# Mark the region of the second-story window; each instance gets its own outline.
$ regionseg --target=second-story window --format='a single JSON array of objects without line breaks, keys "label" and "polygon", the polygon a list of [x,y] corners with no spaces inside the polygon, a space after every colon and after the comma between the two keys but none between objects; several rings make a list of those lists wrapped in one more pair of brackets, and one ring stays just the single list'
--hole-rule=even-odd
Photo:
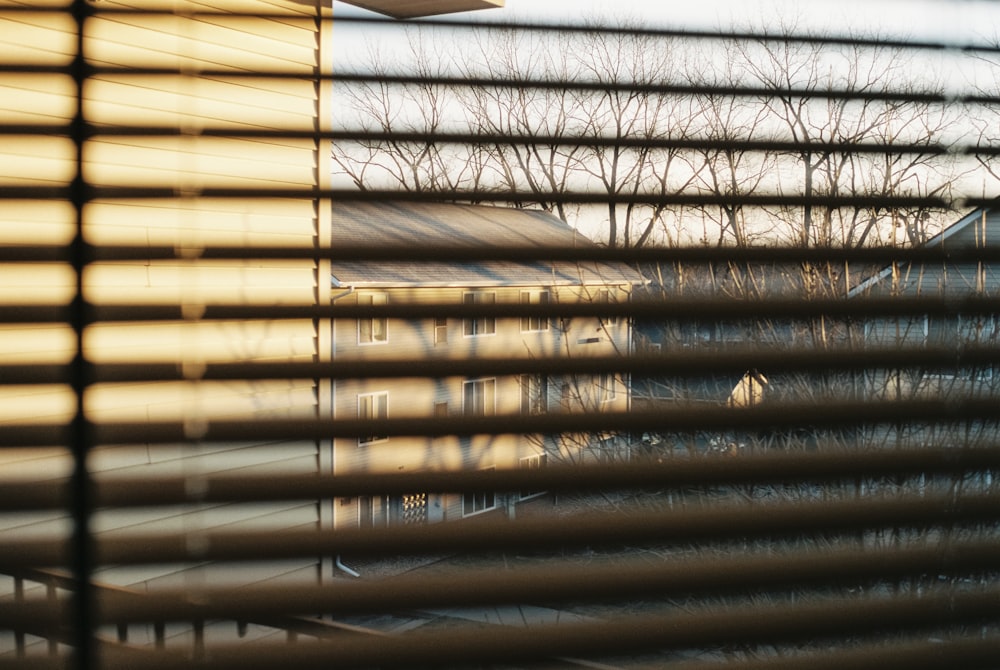
[{"label": "second-story window", "polygon": [[[546,467],[547,463],[547,456],[543,453],[525,457],[520,459],[518,465],[519,469],[528,469],[537,470]],[[519,499],[523,500],[541,495],[546,492],[541,490],[536,491],[532,490],[523,490],[519,492]]]},{"label": "second-story window", "polygon": [[520,376],[521,394],[521,413],[534,415],[547,413],[548,409],[548,385],[546,377],[542,375],[525,374]]},{"label": "second-story window", "polygon": [[601,403],[608,402],[615,400],[617,396],[616,380],[614,375],[610,373],[603,373],[599,375],[598,384],[598,391]]},{"label": "second-story window", "polygon": [[464,382],[463,392],[463,415],[468,416],[490,416],[496,414],[495,395],[496,380],[491,378]]},{"label": "second-story window", "polygon": [[[471,318],[464,319],[464,334],[467,336],[490,335],[495,334],[496,330],[496,322],[494,317],[489,316],[485,317]],[[464,293],[463,299],[464,305],[490,305],[496,303],[496,293],[491,291],[477,291]]]},{"label": "second-story window", "polygon": [[[373,421],[380,420],[385,420],[387,416],[388,396],[387,392],[358,394],[358,419],[363,420]],[[359,446],[385,441],[389,438],[383,434],[372,433],[374,434],[364,435],[359,437]]]},{"label": "second-story window", "polygon": [[[544,316],[539,315],[535,316],[522,316],[520,328],[522,332],[545,331],[549,330],[549,319]],[[520,303],[523,305],[547,305],[549,302],[549,291],[543,290],[526,290],[520,292]]]},{"label": "second-story window", "polygon": [[[381,344],[387,342],[387,321],[385,317],[361,318],[358,323],[358,344]],[[383,293],[360,293],[358,297],[358,306],[387,305],[387,296]]]},{"label": "second-story window", "polygon": [[[613,304],[615,301],[611,289],[604,288],[598,290],[597,301],[601,304]],[[602,324],[606,326],[613,326],[618,325],[619,320],[618,316],[606,316],[601,319]]]},{"label": "second-story window", "polygon": [[437,345],[446,344],[448,340],[448,319],[443,317],[438,317],[434,319],[434,344]]}]

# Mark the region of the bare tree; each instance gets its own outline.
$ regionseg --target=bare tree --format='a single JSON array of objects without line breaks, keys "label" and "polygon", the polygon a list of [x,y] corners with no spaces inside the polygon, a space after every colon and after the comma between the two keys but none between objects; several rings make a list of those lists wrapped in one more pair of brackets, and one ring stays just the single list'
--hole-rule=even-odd
[{"label": "bare tree", "polygon": [[[649,144],[626,146],[625,140],[686,139],[696,122],[697,112],[688,96],[668,95],[656,89],[679,69],[682,53],[677,42],[625,31],[609,33],[596,30],[585,35],[576,53],[581,54],[580,67],[590,80],[607,86],[588,97],[585,135],[614,140],[608,144],[585,146],[581,168],[607,194],[608,242],[610,246],[641,246],[649,240],[667,206],[661,197],[686,190],[696,178],[688,153],[675,147],[655,148]],[[616,199],[624,194],[654,196],[659,202],[646,206],[631,201],[622,208]]]},{"label": "bare tree", "polygon": [[[792,184],[807,200],[813,196],[878,195],[934,196],[943,193],[954,180],[950,167],[933,148],[944,140],[950,117],[943,106],[898,98],[899,93],[934,93],[942,86],[922,72],[919,85],[910,74],[911,58],[898,47],[765,40],[736,43],[747,79],[779,93],[759,100],[770,116],[764,121],[783,137],[808,145],[796,155],[786,155],[779,160],[785,167],[798,162],[801,175]],[[784,216],[792,243],[853,246],[874,242],[884,243],[898,213],[883,207],[815,207],[807,203],[801,210],[800,217]],[[849,147],[866,142],[886,145],[885,153],[872,154],[853,151]],[[928,147],[928,152],[900,152],[893,149],[893,143]],[[910,211],[902,216],[919,220],[923,213]],[[847,148],[835,150],[823,146],[835,143]],[[794,26],[784,26],[786,34],[792,34]],[[879,93],[895,94],[881,100]],[[801,95],[782,91],[804,91]],[[838,94],[823,96],[827,90]]]},{"label": "bare tree", "polygon": [[[435,136],[461,127],[464,121],[456,90],[435,81],[450,72],[449,56],[440,48],[440,41],[419,29],[407,32],[407,62],[411,63],[420,82],[409,84],[388,83],[384,76],[392,73],[391,59],[372,45],[365,60],[372,76],[369,81],[339,85],[338,95],[352,124],[360,131],[368,131],[385,136],[375,139],[333,144],[332,155],[335,166],[361,191],[376,185],[410,191],[451,193],[480,187],[484,180],[485,167],[481,148],[474,145],[455,145],[435,141]],[[415,140],[392,138],[394,134],[423,137]]]},{"label": "bare tree", "polygon": [[[584,94],[558,83],[572,81],[580,75],[579,62],[573,57],[565,36],[550,37],[531,32],[483,30],[475,34],[476,57],[467,58],[455,64],[460,72],[470,77],[488,77],[499,82],[495,85],[463,89],[459,100],[465,110],[470,130],[490,139],[483,146],[484,156],[496,188],[512,193],[528,193],[537,197],[514,203],[518,206],[536,205],[555,214],[565,222],[571,219],[563,200],[550,201],[546,194],[566,192],[572,188],[574,175],[580,170],[583,150],[572,138],[580,136],[585,126]],[[542,88],[518,86],[515,80],[532,76],[552,80],[554,86]],[[554,138],[551,142],[530,140],[526,142],[509,141],[505,138],[531,138],[535,137]]]},{"label": "bare tree", "polygon": [[761,119],[761,110],[750,109],[741,101],[722,95],[704,96],[702,108],[707,138],[713,143],[698,151],[701,162],[697,184],[702,192],[717,199],[716,204],[707,204],[700,207],[702,216],[716,228],[718,237],[714,240],[708,238],[707,228],[701,241],[705,244],[748,246],[767,232],[755,227],[750,208],[744,204],[745,197],[758,193],[767,176],[773,169],[774,157],[725,146],[727,142],[741,137],[757,128]]}]

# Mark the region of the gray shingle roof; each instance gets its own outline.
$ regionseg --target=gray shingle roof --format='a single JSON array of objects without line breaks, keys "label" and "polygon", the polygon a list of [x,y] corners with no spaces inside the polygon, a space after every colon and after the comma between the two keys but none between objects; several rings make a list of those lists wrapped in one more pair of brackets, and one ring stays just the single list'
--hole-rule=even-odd
[{"label": "gray shingle roof", "polygon": [[[420,247],[441,247],[458,248],[556,246],[563,247],[592,247],[592,243],[556,217],[540,211],[495,207],[433,203],[339,201],[334,203],[332,220],[333,244],[372,245],[411,248],[418,256]],[[333,262],[331,273],[334,285],[399,286],[403,285],[446,286],[562,285],[638,283],[642,280],[638,273],[624,264],[603,263],[425,262],[416,260],[401,262]]]},{"label": "gray shingle roof", "polygon": [[[996,231],[1000,225],[1000,209],[993,207],[980,207],[967,212],[960,219],[926,241],[920,246],[928,248],[938,247],[956,249],[996,248],[998,244]],[[929,263],[916,270],[911,268],[903,271],[902,287],[897,284],[892,290],[908,289],[919,290],[931,289],[940,290],[945,285],[934,283],[943,279],[940,274],[941,267],[948,267],[952,275],[949,291],[963,293],[974,292],[977,283],[974,279],[963,287],[963,274],[973,276],[979,272],[978,263]],[[880,268],[847,293],[850,298],[878,289],[880,285],[893,275],[893,265],[888,265]],[[984,268],[989,279],[987,285],[991,287],[1000,286],[1000,266],[994,263],[987,263]]]}]

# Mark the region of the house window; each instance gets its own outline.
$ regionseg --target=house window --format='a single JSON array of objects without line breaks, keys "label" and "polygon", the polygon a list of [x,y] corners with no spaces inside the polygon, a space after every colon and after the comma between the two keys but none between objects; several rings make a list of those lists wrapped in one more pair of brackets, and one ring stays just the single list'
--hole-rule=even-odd
[{"label": "house window", "polygon": [[[380,393],[358,394],[358,418],[361,420],[385,420],[387,416],[388,392],[378,392]],[[373,434],[362,436],[359,437],[359,446],[385,441],[389,438],[385,435]]]},{"label": "house window", "polygon": [[[435,418],[446,418],[449,414],[449,405],[447,401],[436,401],[433,405],[432,416]],[[445,443],[446,437],[438,435],[431,438],[432,443],[439,446]]]},{"label": "house window", "polygon": [[573,381],[567,380],[563,381],[560,388],[560,406],[564,412],[574,406],[579,405],[579,394],[575,378]]},{"label": "house window", "polygon": [[[963,346],[996,345],[1000,332],[996,315],[973,315],[959,316],[960,340]],[[980,381],[992,380],[994,376],[994,366],[987,364],[963,368],[962,373],[968,379]]]},{"label": "house window", "polygon": [[439,317],[434,319],[434,345],[446,344],[448,340],[448,322],[447,318]]},{"label": "house window", "polygon": [[[497,499],[495,491],[481,491],[479,492],[468,492],[463,495],[463,516],[469,516],[495,509],[497,505]],[[486,471],[492,471],[496,468],[492,466],[484,469]]]},{"label": "house window", "polygon": [[[547,464],[547,454],[537,454],[519,459],[519,469],[525,469],[538,470],[544,468]],[[523,491],[519,492],[519,499],[524,500],[542,495],[546,492],[540,490],[538,491]]]},{"label": "house window", "polygon": [[[383,317],[375,317],[358,320],[358,344],[381,344],[387,342],[387,320]],[[387,305],[387,296],[383,293],[358,294],[358,306],[364,306]]]},{"label": "house window", "polygon": [[[495,334],[496,330],[496,323],[494,317],[481,317],[477,318],[464,319],[464,334],[467,336],[490,335]],[[496,303],[496,296],[495,292],[490,292],[481,291],[477,292],[469,292],[464,294],[463,301],[465,305],[490,305]]]},{"label": "house window", "polygon": [[[959,351],[964,347],[975,347],[983,345],[992,345],[996,342],[998,334],[998,325],[994,315],[972,315],[960,314],[955,317],[945,318],[925,318],[926,344],[947,347],[955,347]],[[928,376],[967,381],[985,381],[993,379],[993,365],[980,365],[978,366],[952,366],[935,368],[928,371]]]},{"label": "house window", "polygon": [[[522,316],[520,322],[520,330],[523,332],[532,332],[545,331],[549,330],[549,318],[540,315],[538,316]],[[520,296],[520,303],[523,305],[547,305],[549,302],[549,292],[545,290],[533,290],[531,291],[521,291]]]},{"label": "house window", "polygon": [[548,382],[546,377],[542,375],[536,375],[526,374],[520,376],[521,398],[521,413],[533,415],[546,413],[548,410]]},{"label": "house window", "polygon": [[893,319],[882,319],[872,320],[865,323],[865,334],[866,342],[873,345],[890,346],[896,346],[904,344],[923,344],[928,342],[928,336],[937,329],[931,327],[929,317],[923,316],[914,318],[908,317],[901,317]]},{"label": "house window", "polygon": [[[612,298],[612,290],[605,288],[603,289],[599,289],[597,299],[600,304],[612,304],[615,302]],[[616,326],[619,322],[619,318],[616,314],[615,316],[607,316],[601,318],[601,323],[606,326]]]},{"label": "house window", "polygon": [[613,401],[617,398],[617,393],[615,376],[610,373],[603,373],[599,376],[598,385],[599,397],[601,403]]},{"label": "house window", "polygon": [[617,437],[613,435],[600,435],[597,442],[598,454],[597,452],[598,461],[602,463],[612,463],[619,459],[627,455],[622,453],[621,454],[620,443]]},{"label": "house window", "polygon": [[495,379],[483,379],[479,380],[464,382],[464,416],[489,416],[495,414]]},{"label": "house window", "polygon": [[962,346],[995,344],[1000,334],[996,315],[974,315],[958,314],[953,327],[956,332],[958,344]]}]

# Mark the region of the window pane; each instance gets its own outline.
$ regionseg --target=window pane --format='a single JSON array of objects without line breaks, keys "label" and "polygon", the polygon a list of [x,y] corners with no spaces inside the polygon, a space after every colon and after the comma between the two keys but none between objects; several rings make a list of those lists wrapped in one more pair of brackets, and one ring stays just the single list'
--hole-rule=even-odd
[{"label": "window pane", "polygon": [[[387,320],[384,318],[368,318],[366,319],[359,319],[358,326],[358,340],[360,344],[381,343],[387,342]],[[379,293],[377,294],[358,294],[358,306],[387,305],[387,295]]]},{"label": "window pane", "polygon": [[541,414],[547,412],[548,392],[548,387],[547,378],[541,375],[522,375],[520,380],[521,386],[521,411],[525,414]]},{"label": "window pane", "polygon": [[448,337],[448,322],[447,318],[439,318],[434,319],[434,340],[435,344],[442,344],[447,343]]},{"label": "window pane", "polygon": [[495,379],[488,379],[465,382],[464,387],[464,415],[469,416],[495,415]]},{"label": "window pane", "polygon": [[[387,404],[388,394],[384,393],[358,395],[358,418],[361,420],[383,420],[387,418]],[[359,437],[359,444],[365,444],[387,440],[388,436],[379,434],[372,434]]]},{"label": "window pane", "polygon": [[[464,319],[464,334],[468,336],[495,334],[495,319],[492,317],[483,317],[481,318]],[[463,299],[464,304],[469,305],[490,305],[496,303],[496,296],[495,292],[481,292],[472,292],[464,294]]]},{"label": "window pane", "polygon": [[[520,331],[543,331],[549,329],[549,323],[547,318],[539,316],[523,316],[521,319]],[[549,304],[549,291],[522,291],[520,295],[520,304],[543,305]]]}]

